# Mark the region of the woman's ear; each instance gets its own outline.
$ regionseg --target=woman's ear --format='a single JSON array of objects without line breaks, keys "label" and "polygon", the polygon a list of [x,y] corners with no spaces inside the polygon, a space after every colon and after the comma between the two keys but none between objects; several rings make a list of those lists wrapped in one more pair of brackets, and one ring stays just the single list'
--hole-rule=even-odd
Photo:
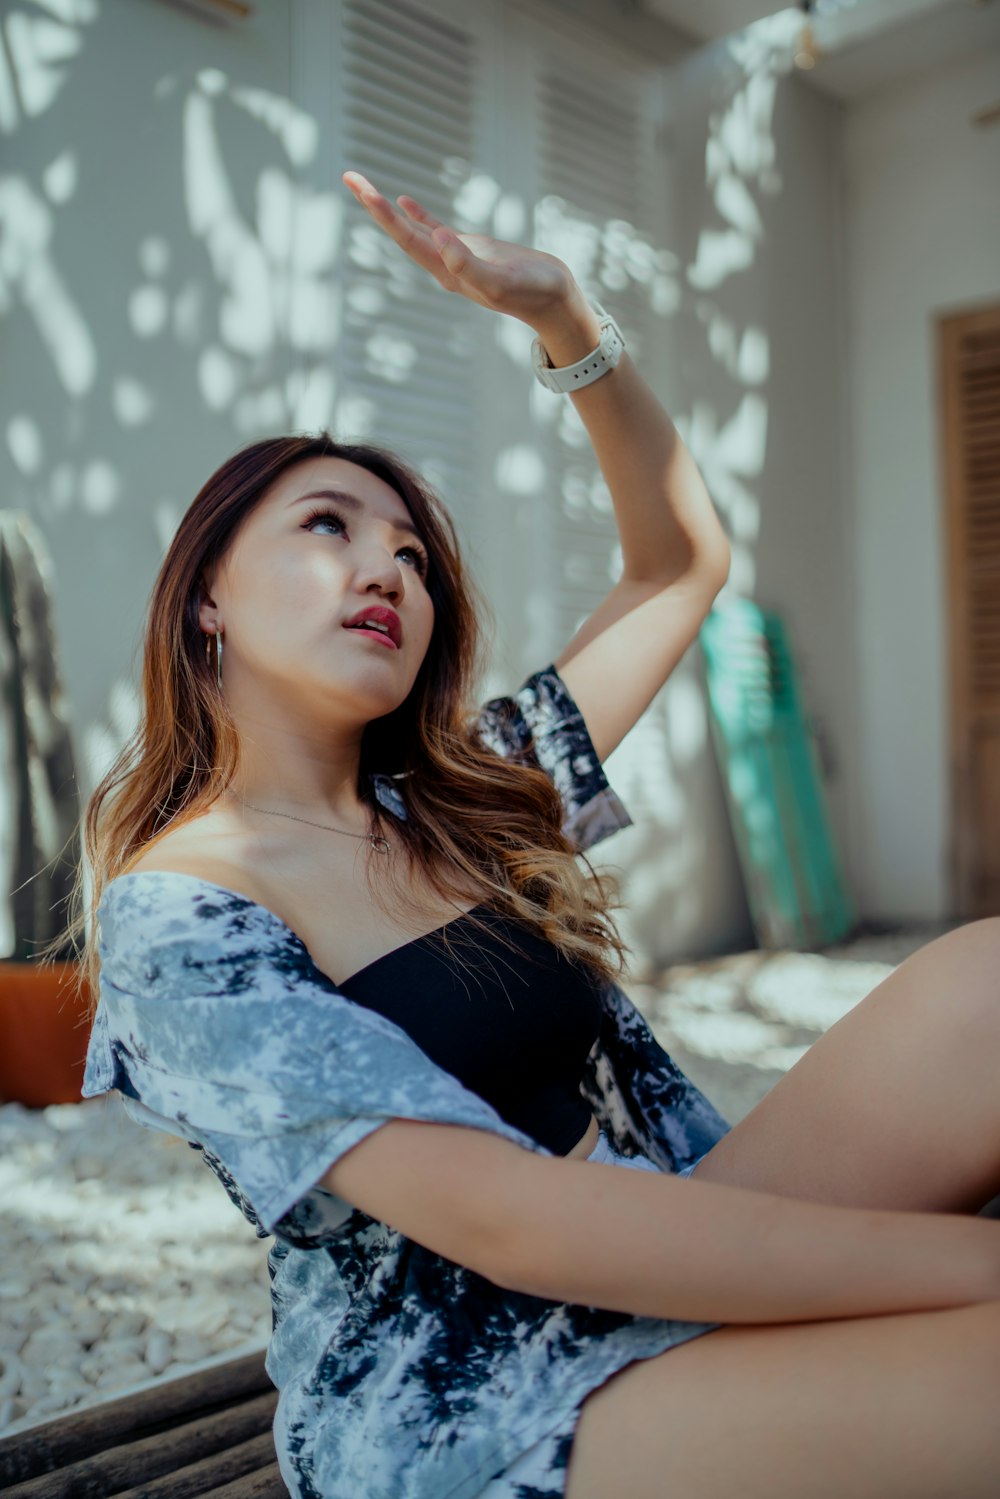
[{"label": "woman's ear", "polygon": [[198,609],[198,619],[199,627],[203,633],[213,633],[219,628],[218,610],[211,593],[212,578],[204,574],[199,578],[198,589],[199,600]]}]

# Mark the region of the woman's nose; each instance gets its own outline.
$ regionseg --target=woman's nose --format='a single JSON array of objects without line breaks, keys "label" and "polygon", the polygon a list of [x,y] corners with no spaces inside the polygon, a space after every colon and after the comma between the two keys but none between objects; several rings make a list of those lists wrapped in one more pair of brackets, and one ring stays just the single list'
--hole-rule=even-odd
[{"label": "woman's nose", "polygon": [[366,591],[376,586],[381,593],[395,600],[402,599],[405,587],[401,567],[393,556],[385,549],[376,547],[371,550],[359,562],[356,581],[359,588]]}]

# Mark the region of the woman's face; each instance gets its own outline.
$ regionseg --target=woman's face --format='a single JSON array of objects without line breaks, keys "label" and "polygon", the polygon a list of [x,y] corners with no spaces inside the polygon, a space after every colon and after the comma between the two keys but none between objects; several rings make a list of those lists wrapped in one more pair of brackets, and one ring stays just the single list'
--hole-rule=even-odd
[{"label": "woman's face", "polygon": [[[282,474],[243,523],[222,563],[206,576],[209,599],[201,603],[200,626],[210,634],[216,625],[215,603],[223,633],[223,684],[232,707],[251,711],[262,690],[294,711],[309,702],[309,717],[324,717],[354,726],[391,712],[408,697],[433,634],[434,610],[425,580],[427,551],[402,498],[390,485],[360,465],[333,456],[301,461]],[[381,629],[348,627],[365,610],[372,610]]]}]

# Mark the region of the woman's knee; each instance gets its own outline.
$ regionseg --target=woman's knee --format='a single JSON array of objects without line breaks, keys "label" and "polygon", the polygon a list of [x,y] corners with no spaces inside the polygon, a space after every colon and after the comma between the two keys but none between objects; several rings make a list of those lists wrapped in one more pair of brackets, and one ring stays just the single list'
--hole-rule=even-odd
[{"label": "woman's knee", "polygon": [[930,1006],[954,1027],[960,1027],[964,1035],[988,1045],[995,1039],[1000,1045],[1000,916],[991,916],[965,923],[940,936],[908,956],[873,993],[872,999],[883,989],[905,994],[913,1008]]},{"label": "woman's knee", "polygon": [[979,919],[961,926],[948,935],[955,939],[948,971],[950,981],[942,987],[941,1001],[952,1012],[958,1010],[965,1024],[988,1045],[992,1039],[1000,1046],[1000,916]]}]

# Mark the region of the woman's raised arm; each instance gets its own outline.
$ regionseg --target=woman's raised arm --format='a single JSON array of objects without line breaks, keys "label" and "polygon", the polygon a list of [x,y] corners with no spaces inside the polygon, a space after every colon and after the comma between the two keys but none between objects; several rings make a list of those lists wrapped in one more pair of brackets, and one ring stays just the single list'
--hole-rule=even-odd
[{"label": "woman's raised arm", "polygon": [[[694,461],[668,415],[625,350],[616,366],[571,396],[587,430],[613,501],[621,543],[623,572],[606,597],[556,659],[555,664],[581,710],[600,759],[605,759],[639,718],[693,642],[729,572],[729,543]],[[360,174],[346,171],[342,178],[378,224],[443,286],[492,310],[515,317],[535,329],[554,367],[575,363],[595,349],[600,340],[599,319],[569,270],[556,256],[479,234],[458,233],[436,219],[412,197],[400,195],[397,209]]]},{"label": "woman's raised arm", "polygon": [[[615,368],[570,397],[587,430],[613,502],[622,553],[621,577],[554,662],[581,710],[602,763],[641,716],[689,648],[729,573],[729,545],[696,465],[671,419],[625,350]],[[554,366],[572,364],[595,348],[599,338],[599,320],[574,282],[568,295],[538,325],[538,334]]]}]

